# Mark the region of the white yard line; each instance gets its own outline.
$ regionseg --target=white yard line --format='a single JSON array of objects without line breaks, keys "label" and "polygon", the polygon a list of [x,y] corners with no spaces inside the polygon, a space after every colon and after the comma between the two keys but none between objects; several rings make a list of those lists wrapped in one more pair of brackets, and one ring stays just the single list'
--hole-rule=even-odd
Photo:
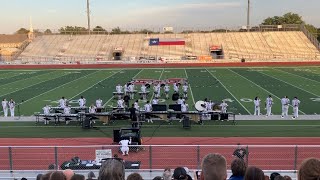
[{"label": "white yard line", "polygon": [[[53,80],[64,76],[66,75],[61,75],[63,76],[59,76],[55,78],[51,79],[44,80],[32,85],[28,86],[26,86],[17,90],[10,92],[6,94],[0,95],[2,96],[6,96],[6,95],[14,93],[18,91],[23,90],[28,88],[42,83],[48,81]],[[51,72],[54,73],[56,72]],[[52,73],[47,73],[50,74]],[[48,74],[43,74],[46,75]],[[29,79],[28,77],[27,79]]]},{"label": "white yard line", "polygon": [[53,91],[59,88],[71,83],[76,81],[87,77],[91,75],[96,73],[96,72],[94,73],[90,73],[86,75],[79,78],[75,79],[71,81],[56,87],[50,90],[40,94],[24,101],[25,102],[20,103],[20,105],[32,100],[43,95]]},{"label": "white yard line", "polygon": [[[193,101],[193,105],[195,105],[195,99],[194,98],[192,89],[190,84],[188,82],[189,89],[190,87],[191,96]],[[188,80],[188,75],[186,69],[184,69],[187,80]]]},{"label": "white yard line", "polygon": [[251,115],[253,114],[238,100],[227,88],[219,79],[215,76],[206,68],[206,71],[210,73],[212,77],[213,77],[219,81],[221,85],[225,88],[230,95],[232,95],[232,96],[245,110]]},{"label": "white yard line", "polygon": [[[113,96],[107,101],[106,100],[106,104],[105,102],[103,106],[104,108],[114,97]],[[144,69],[142,69],[131,79],[135,79]],[[120,71],[122,71],[121,69]]]},{"label": "white yard line", "polygon": [[317,80],[310,79],[306,77],[295,74],[282,70],[276,68],[272,68],[275,70],[286,73],[292,75],[305,79],[318,83],[320,83],[320,82],[316,81]]},{"label": "white yard line", "polygon": [[304,89],[294,85],[290,83],[275,77],[262,72],[258,72],[272,78],[280,81],[287,84],[299,89],[313,95],[317,97],[318,97],[320,96],[316,94]]},{"label": "white yard line", "polygon": [[[230,69],[227,69],[230,71],[238,75],[239,76],[240,76],[253,84],[262,89],[271,95],[275,97],[281,101],[281,98],[280,98],[272,93],[266,89],[255,83],[247,78],[236,72]],[[305,115],[307,114],[302,111],[300,109],[299,112],[300,112]],[[290,105],[291,107],[293,106],[291,105]]]},{"label": "white yard line", "polygon": [[[122,70],[117,71],[117,72],[113,74],[108,76],[105,78],[101,80],[89,87],[77,94],[70,98],[69,100],[71,100],[76,97],[80,95],[93,87],[105,80],[110,78],[116,74]],[[104,70],[101,70],[96,73],[103,71]],[[110,70],[105,70],[108,71]],[[111,70],[110,72],[112,72]]]}]

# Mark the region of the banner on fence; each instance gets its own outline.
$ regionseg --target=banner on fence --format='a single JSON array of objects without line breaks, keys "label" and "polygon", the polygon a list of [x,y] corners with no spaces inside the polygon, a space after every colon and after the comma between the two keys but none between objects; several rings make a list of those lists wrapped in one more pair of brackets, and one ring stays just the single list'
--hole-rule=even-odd
[{"label": "banner on fence", "polygon": [[96,162],[99,162],[103,159],[108,158],[112,158],[112,150],[110,149],[105,149],[103,150],[96,150]]}]

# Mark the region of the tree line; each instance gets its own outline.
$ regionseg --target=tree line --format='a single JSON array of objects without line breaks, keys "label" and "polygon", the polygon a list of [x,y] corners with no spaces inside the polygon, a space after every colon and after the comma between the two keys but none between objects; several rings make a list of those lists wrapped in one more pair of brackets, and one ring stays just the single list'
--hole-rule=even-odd
[{"label": "tree line", "polygon": [[[310,24],[306,24],[302,17],[298,14],[289,12],[290,13],[287,13],[282,16],[275,16],[266,18],[261,24],[264,25],[272,25],[295,24],[305,24],[306,27],[309,31],[310,32],[316,36],[319,41],[320,41],[320,28],[316,28],[316,27]],[[161,32],[157,31],[153,31],[148,29],[144,29],[133,31],[123,30],[119,27],[114,28],[109,32],[101,26],[97,26],[91,30],[90,33],[93,34],[157,34]],[[88,34],[88,29],[84,27],[74,26],[64,26],[66,27],[61,27],[58,31],[58,33],[63,34],[71,34],[75,35],[80,34]],[[189,33],[198,32],[202,33],[215,32],[224,32],[229,31],[231,30],[223,29],[212,29],[214,30],[201,31],[189,30],[185,30],[180,33]],[[25,28],[21,28],[15,32],[17,33],[15,34],[25,34],[30,33],[28,32],[30,31]],[[50,34],[54,33],[49,29],[46,29],[46,30],[42,32],[35,30],[34,32],[38,34]],[[260,27],[251,27],[250,31],[258,31]],[[239,30],[233,30],[236,31],[242,31],[241,29]],[[166,33],[174,33],[172,32],[163,32]]]}]

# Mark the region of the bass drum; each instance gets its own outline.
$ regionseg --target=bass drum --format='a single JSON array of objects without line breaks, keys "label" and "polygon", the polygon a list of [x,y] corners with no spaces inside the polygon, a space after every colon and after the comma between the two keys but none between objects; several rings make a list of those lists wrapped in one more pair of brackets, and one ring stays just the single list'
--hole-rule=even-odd
[{"label": "bass drum", "polygon": [[198,101],[197,103],[196,101],[195,107],[197,111],[201,112],[206,110],[206,105],[204,101]]}]

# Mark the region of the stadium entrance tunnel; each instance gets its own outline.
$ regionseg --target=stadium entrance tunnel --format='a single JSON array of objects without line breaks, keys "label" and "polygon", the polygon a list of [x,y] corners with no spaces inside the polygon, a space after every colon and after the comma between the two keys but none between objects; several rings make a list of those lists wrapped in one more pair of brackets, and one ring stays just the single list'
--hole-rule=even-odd
[{"label": "stadium entrance tunnel", "polygon": [[113,50],[113,55],[112,53],[113,57],[113,60],[122,60],[122,58],[124,51],[122,47],[118,47]]},{"label": "stadium entrance tunnel", "polygon": [[224,54],[223,50],[222,45],[220,46],[218,45],[214,45],[210,47],[210,53],[214,60],[215,59],[224,59]]}]

